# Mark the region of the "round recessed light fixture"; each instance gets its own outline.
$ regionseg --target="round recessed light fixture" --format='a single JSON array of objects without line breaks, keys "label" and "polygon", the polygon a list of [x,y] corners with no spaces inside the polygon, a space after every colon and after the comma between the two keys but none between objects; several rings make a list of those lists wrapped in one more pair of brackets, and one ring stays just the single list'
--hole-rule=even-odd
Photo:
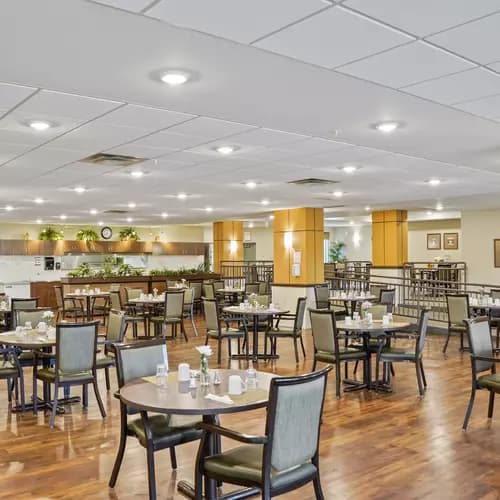
[{"label": "round recessed light fixture", "polygon": [[37,131],[44,131],[50,128],[51,128],[51,124],[49,122],[37,120],[36,120],[29,122],[29,127]]},{"label": "round recessed light fixture", "polygon": [[269,214],[269,219],[272,220],[274,220],[274,216],[272,213],[270,216]]},{"label": "round recessed light fixture", "polygon": [[74,191],[79,194],[81,194],[85,192],[86,190],[86,188],[82,186],[78,186],[74,188]]},{"label": "round recessed light fixture", "polygon": [[98,224],[98,226],[103,226],[104,224],[104,222],[103,221],[99,221]]},{"label": "round recessed light fixture", "polygon": [[42,224],[43,221],[41,219],[37,219],[36,222],[38,224]]},{"label": "round recessed light fixture", "polygon": [[213,210],[213,208],[209,206],[205,208],[205,211],[208,212],[212,212]]},{"label": "round recessed light fixture", "polygon": [[433,215],[433,212],[429,210],[430,211],[428,211],[425,213],[429,216]]},{"label": "round recessed light fixture", "polygon": [[439,202],[436,206],[436,210],[438,211],[442,211],[443,209],[443,205],[440,203]]},{"label": "round recessed light fixture", "polygon": [[253,222],[249,222],[248,226],[249,228],[253,228],[254,227],[254,223]]},{"label": "round recessed light fixture", "polygon": [[219,146],[215,148],[215,151],[223,155],[228,155],[234,152],[237,148],[233,147],[235,146],[224,145],[223,146]]},{"label": "round recessed light fixture", "polygon": [[97,209],[90,209],[90,214],[95,215],[98,213]]},{"label": "round recessed light fixture", "polygon": [[131,217],[127,217],[126,221],[127,219],[127,223],[128,221],[129,223],[133,222],[133,219]]},{"label": "round recessed light fixture", "polygon": [[185,200],[187,198],[187,194],[183,192],[179,193],[178,192],[177,198],[181,200]]},{"label": "round recessed light fixture", "polygon": [[431,186],[436,186],[440,184],[441,182],[441,180],[436,178],[432,178],[427,181]]},{"label": "round recessed light fixture", "polygon": [[168,213],[164,212],[162,212],[161,215],[162,218],[166,218],[168,217]]},{"label": "round recessed light fixture", "polygon": [[250,189],[252,189],[256,188],[257,184],[255,181],[249,181],[245,183],[245,186]]},{"label": "round recessed light fixture", "polygon": [[58,217],[62,220],[66,220],[67,218],[68,217],[64,214],[63,214]]},{"label": "round recessed light fixture", "polygon": [[365,211],[369,211],[370,210],[370,206],[365,206],[364,210],[365,208]]},{"label": "round recessed light fixture", "polygon": [[171,86],[177,86],[181,85],[185,83],[189,80],[189,74],[182,71],[172,70],[164,73],[161,77],[161,81]]},{"label": "round recessed light fixture", "polygon": [[135,178],[141,178],[144,174],[145,173],[141,170],[133,170],[130,175]]},{"label": "round recessed light fixture", "polygon": [[380,132],[388,134],[393,132],[401,126],[400,122],[394,121],[386,121],[375,124],[374,128]]},{"label": "round recessed light fixture", "polygon": [[6,211],[11,211],[15,208],[14,207],[10,205],[6,205],[5,208]]},{"label": "round recessed light fixture", "polygon": [[333,196],[338,198],[342,197],[344,193],[341,191],[334,191],[333,194]]},{"label": "round recessed light fixture", "polygon": [[360,168],[355,165],[346,165],[339,168],[345,173],[349,174],[353,173],[359,169]]},{"label": "round recessed light fixture", "polygon": [[352,225],[350,226],[354,225],[354,221],[351,220],[349,223],[349,225]]},{"label": "round recessed light fixture", "polygon": [[128,204],[128,208],[132,209],[136,207],[136,203],[134,202],[129,202]]},{"label": "round recessed light fixture", "polygon": [[267,206],[265,205],[269,205],[270,202],[268,201],[270,200],[264,199],[261,201],[261,204]]},{"label": "round recessed light fixture", "polygon": [[45,200],[42,198],[37,197],[37,198],[34,199],[34,202],[37,204],[43,204]]}]

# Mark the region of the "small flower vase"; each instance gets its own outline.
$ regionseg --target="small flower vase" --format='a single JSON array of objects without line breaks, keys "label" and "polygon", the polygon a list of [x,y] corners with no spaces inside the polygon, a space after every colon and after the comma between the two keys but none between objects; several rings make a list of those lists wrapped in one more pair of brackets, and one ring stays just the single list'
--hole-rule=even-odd
[{"label": "small flower vase", "polygon": [[208,386],[209,384],[208,360],[208,358],[206,355],[202,354],[201,356],[200,365],[200,386]]}]

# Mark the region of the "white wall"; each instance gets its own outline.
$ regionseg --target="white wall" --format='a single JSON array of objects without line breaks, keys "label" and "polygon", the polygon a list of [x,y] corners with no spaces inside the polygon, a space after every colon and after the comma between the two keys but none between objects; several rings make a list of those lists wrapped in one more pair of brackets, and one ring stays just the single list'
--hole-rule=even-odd
[{"label": "white wall", "polygon": [[[408,260],[411,262],[419,262],[417,261],[431,262],[437,257],[448,258],[449,261],[462,261],[462,236],[461,221],[458,219],[445,219],[447,220],[423,221],[408,222]],[[458,250],[443,249],[444,239],[444,233],[458,233]],[[437,233],[441,234],[441,250],[427,250],[427,233]]]},{"label": "white wall", "polygon": [[348,260],[359,260],[372,261],[372,239],[371,225],[353,225],[355,226],[337,227],[329,227],[324,230],[330,233],[330,242],[332,243],[338,241],[345,243],[345,254]]},{"label": "white wall", "polygon": [[245,228],[245,232],[250,232],[250,242],[256,243],[256,260],[274,260],[273,249],[273,230],[272,226],[267,228],[263,227],[254,228]]}]

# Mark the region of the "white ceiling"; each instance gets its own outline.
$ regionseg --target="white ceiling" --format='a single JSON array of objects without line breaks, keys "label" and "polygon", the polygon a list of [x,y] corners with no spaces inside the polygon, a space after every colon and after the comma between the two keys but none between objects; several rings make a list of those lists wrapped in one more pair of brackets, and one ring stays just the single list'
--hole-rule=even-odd
[{"label": "white ceiling", "polygon": [[[4,0],[0,20],[0,173],[0,221],[56,221],[64,212],[68,223],[122,223],[131,216],[134,224],[162,223],[161,212],[168,212],[171,223],[200,223],[227,217],[256,218],[277,208],[321,205],[340,215],[365,213],[365,206],[384,208],[432,209],[438,202],[453,210],[500,206],[500,0],[433,0],[347,0],[339,3],[322,0],[85,0],[40,2],[35,0]],[[81,163],[82,158],[101,151],[149,158],[141,166],[118,168]],[[193,78],[184,86],[168,87],[158,79],[167,68],[189,72]],[[307,177],[318,177],[339,182],[332,186],[298,187],[287,182]],[[397,120],[404,125],[392,135],[383,135],[372,127],[381,120]],[[51,129],[38,133],[26,125],[33,120],[50,121]],[[233,154],[224,158],[214,150],[224,144],[237,148]],[[349,162],[360,168],[350,176],[339,169]],[[105,215],[104,210],[127,209],[127,215]],[[129,173],[140,167],[146,175],[134,180]],[[437,176],[443,183],[433,188],[425,181]],[[252,191],[243,185],[250,179],[258,184]],[[79,196],[72,190],[78,185],[88,189]],[[342,199],[331,196],[334,189],[344,191]],[[176,198],[180,191],[190,195],[183,202]],[[41,206],[33,202],[37,196],[47,201]],[[88,214],[91,207],[100,211],[95,217]],[[12,204],[12,212],[1,208]]]}]

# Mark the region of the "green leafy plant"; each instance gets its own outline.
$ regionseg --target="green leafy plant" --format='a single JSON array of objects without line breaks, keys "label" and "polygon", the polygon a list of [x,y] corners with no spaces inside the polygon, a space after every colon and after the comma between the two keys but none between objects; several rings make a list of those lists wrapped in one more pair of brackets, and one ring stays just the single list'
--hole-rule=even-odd
[{"label": "green leafy plant", "polygon": [[94,242],[98,240],[99,238],[98,234],[92,229],[80,229],[76,234],[76,239],[79,241],[83,241]]},{"label": "green leafy plant", "polygon": [[73,270],[68,273],[68,276],[72,277],[83,278],[93,277],[95,274],[92,269],[88,263],[81,263],[77,268]]},{"label": "green leafy plant", "polygon": [[151,269],[149,272],[149,276],[160,276],[175,277],[187,275],[193,275],[208,272],[204,264],[202,262],[198,267],[194,268],[189,268],[181,267],[174,270],[170,270],[166,268]]},{"label": "green leafy plant", "polygon": [[133,227],[127,227],[120,230],[119,235],[121,241],[138,241],[140,238],[136,231]]},{"label": "green leafy plant", "polygon": [[331,247],[329,253],[329,257],[331,262],[335,263],[344,262],[347,260],[345,254],[345,242],[335,241]]},{"label": "green leafy plant", "polygon": [[62,231],[59,231],[49,226],[45,228],[39,233],[38,240],[53,241],[65,239]]},{"label": "green leafy plant", "polygon": [[144,271],[142,269],[134,268],[131,265],[123,263],[118,266],[116,273],[117,276],[122,276],[120,277],[129,276],[139,276],[143,275]]}]

